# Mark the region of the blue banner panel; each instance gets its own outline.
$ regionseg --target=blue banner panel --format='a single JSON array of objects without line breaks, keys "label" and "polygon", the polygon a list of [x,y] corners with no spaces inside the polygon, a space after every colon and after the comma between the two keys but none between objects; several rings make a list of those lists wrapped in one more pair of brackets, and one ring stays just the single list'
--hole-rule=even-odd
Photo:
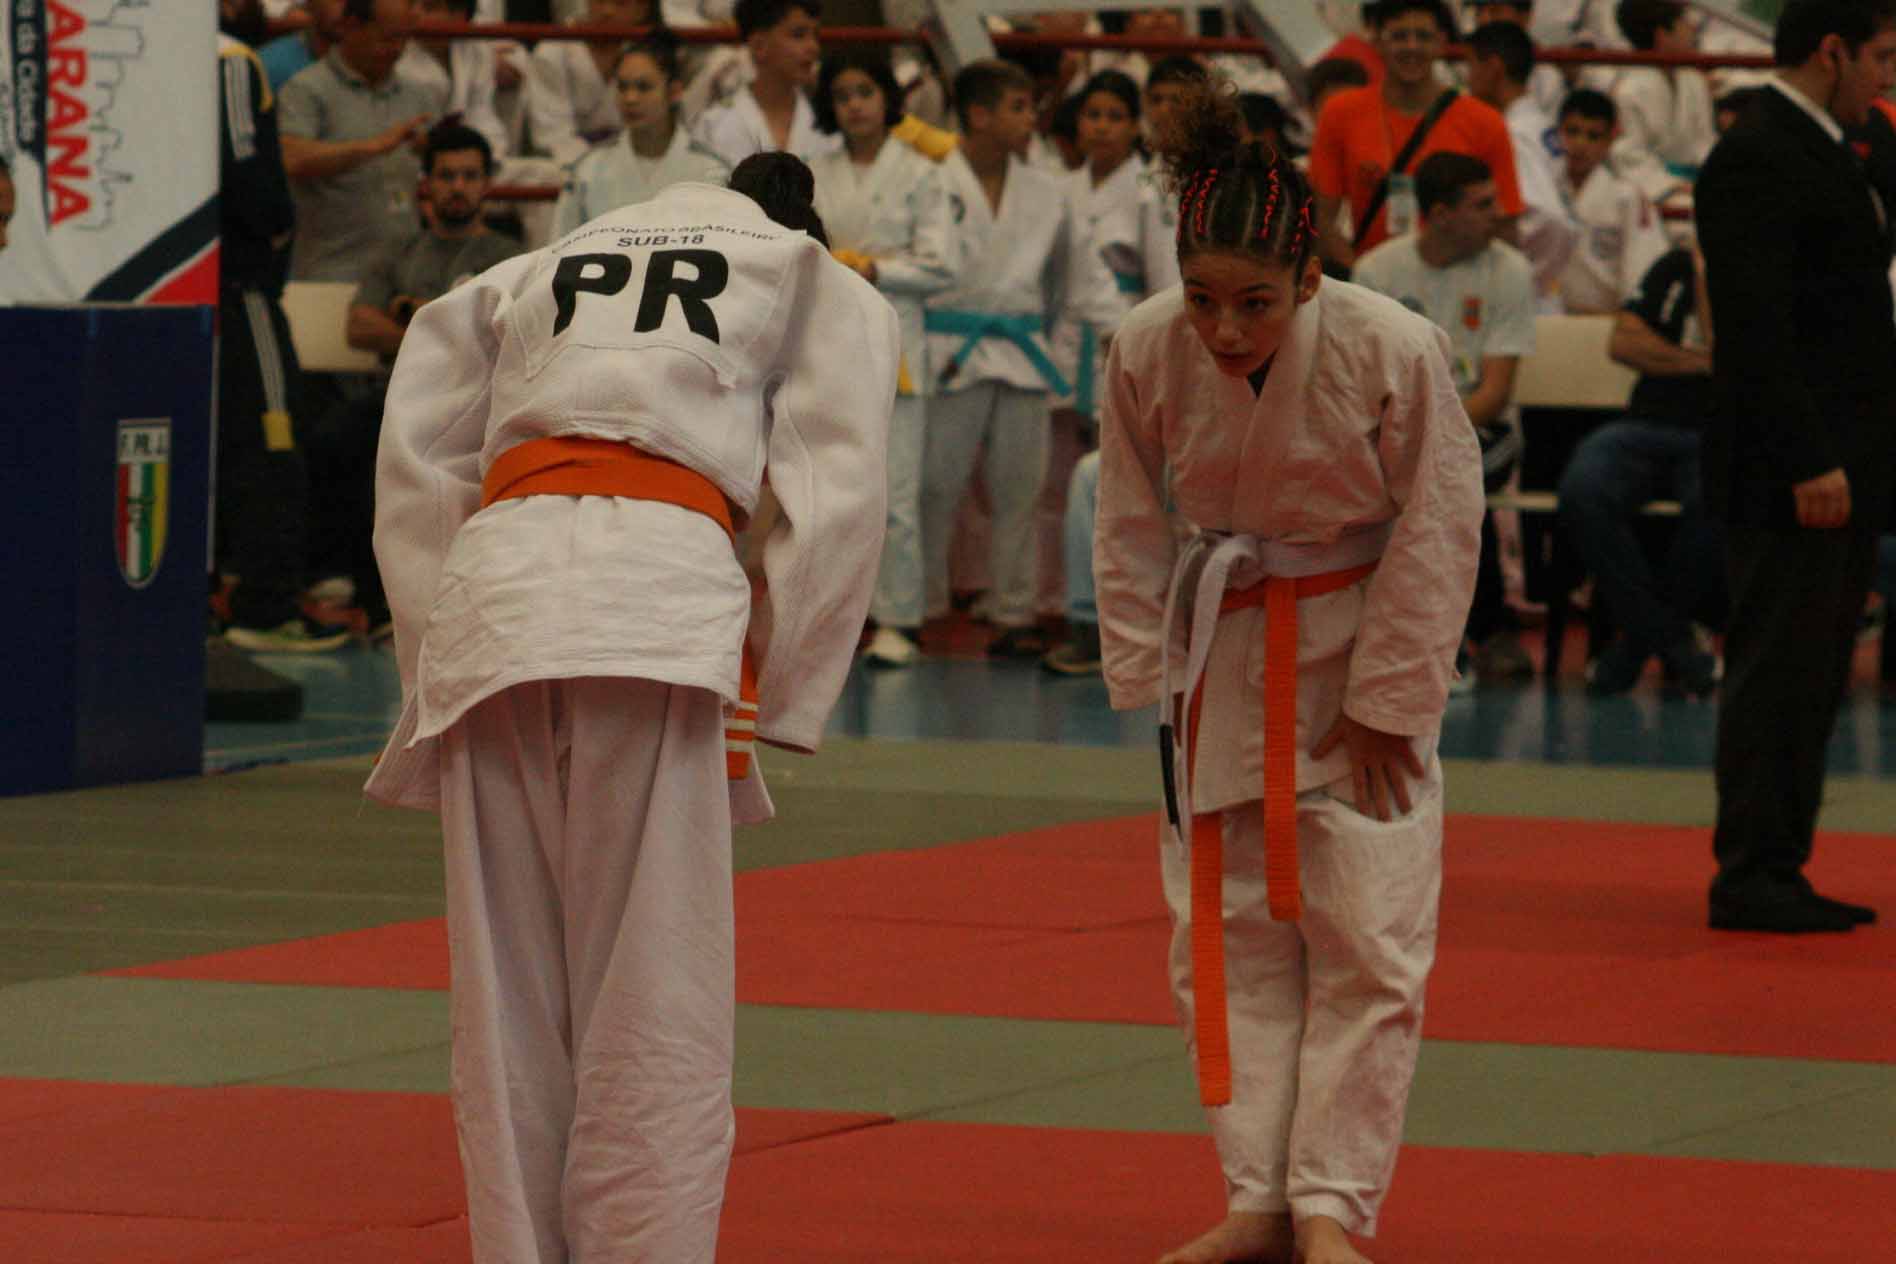
[{"label": "blue banner panel", "polygon": [[15,614],[0,631],[0,659],[9,669],[0,686],[0,793],[22,793],[197,773],[202,766],[214,311],[209,308],[0,308],[0,362],[9,366],[0,408],[0,584]]}]

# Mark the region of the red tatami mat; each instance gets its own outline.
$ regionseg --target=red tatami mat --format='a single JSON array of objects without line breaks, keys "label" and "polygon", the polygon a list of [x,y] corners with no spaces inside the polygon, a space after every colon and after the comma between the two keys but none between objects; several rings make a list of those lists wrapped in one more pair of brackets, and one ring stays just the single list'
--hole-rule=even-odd
[{"label": "red tatami mat", "polygon": [[[996,1264],[1000,1263],[1146,1264],[1222,1214],[1222,1186],[1208,1138],[918,1123],[868,1129],[739,1160],[732,1169],[719,1264]],[[1405,1150],[1371,1257],[1408,1264],[1593,1264],[1603,1259],[1674,1264],[1749,1264],[1766,1261],[1837,1264],[1880,1258],[1896,1238],[1896,1173],[1626,1157],[1609,1158],[1413,1148]]]},{"label": "red tatami mat", "polygon": [[[1429,996],[1428,1035],[1442,1039],[1896,1062],[1896,931],[1887,926],[1822,938],[1718,934],[1704,926],[1704,888],[1710,869],[1708,830],[1692,828],[1459,815],[1449,819],[1441,949]],[[1174,1020],[1163,972],[1168,929],[1157,886],[1155,818],[1144,816],[1072,825],[918,851],[889,852],[742,874],[738,880],[740,1000],[751,1003],[1163,1024]],[[365,986],[446,986],[445,950],[438,922],[418,922],[124,970],[140,976]],[[1821,837],[1811,876],[1825,889],[1896,912],[1896,837],[1829,833]]]}]

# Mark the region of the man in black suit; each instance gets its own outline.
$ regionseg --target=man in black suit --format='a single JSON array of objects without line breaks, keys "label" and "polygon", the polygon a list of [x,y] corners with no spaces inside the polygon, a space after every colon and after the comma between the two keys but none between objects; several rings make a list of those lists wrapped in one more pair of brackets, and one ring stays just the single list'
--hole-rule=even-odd
[{"label": "man in black suit", "polygon": [[1745,117],[1722,138],[1702,169],[1696,188],[1698,231],[1708,270],[1717,407],[1703,437],[1703,479],[1708,510],[1725,521],[1731,602],[1716,759],[1718,806],[1709,924],[1718,929],[1788,932],[1841,931],[1876,919],[1873,910],[1818,895],[1804,877],[1823,789],[1826,747],[1849,681],[1856,631],[1873,570],[1877,537],[1888,521],[1896,456],[1896,327],[1892,326],[1890,201],[1843,130],[1865,125],[1874,98],[1896,82],[1896,0],[1791,0],[1775,31],[1776,78]]}]

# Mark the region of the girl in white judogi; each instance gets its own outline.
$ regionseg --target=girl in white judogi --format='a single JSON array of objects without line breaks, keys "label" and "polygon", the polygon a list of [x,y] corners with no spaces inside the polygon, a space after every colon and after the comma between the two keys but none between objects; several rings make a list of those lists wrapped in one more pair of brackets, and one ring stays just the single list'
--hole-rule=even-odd
[{"label": "girl in white judogi", "polygon": [[668,186],[684,181],[723,184],[731,170],[722,159],[697,144],[678,120],[678,102],[684,91],[677,40],[662,30],[625,46],[613,79],[624,129],[620,136],[592,148],[573,168],[555,208],[553,235],[556,239],[609,211],[649,199]]},{"label": "girl in white judogi", "polygon": [[1181,196],[1177,247],[1185,285],[1144,302],[1123,321],[1108,358],[1094,560],[1106,679],[1114,708],[1163,707],[1170,820],[1161,841],[1163,884],[1174,922],[1171,974],[1227,1184],[1229,1216],[1164,1259],[1172,1264],[1246,1259],[1361,1264],[1348,1234],[1372,1234],[1397,1153],[1435,939],[1443,790],[1435,744],[1475,574],[1483,505],[1479,446],[1453,385],[1445,337],[1426,320],[1365,289],[1324,279],[1314,255],[1313,194],[1293,165],[1239,138],[1235,101],[1202,87],[1183,106],[1164,148]]},{"label": "girl in white judogi", "polygon": [[890,420],[887,532],[871,614],[878,627],[865,655],[870,666],[899,667],[912,663],[923,618],[923,558],[920,513],[925,407],[932,383],[923,330],[923,299],[952,283],[953,222],[936,164],[889,133],[902,119],[902,95],[885,60],[852,52],[829,57],[819,78],[815,101],[819,129],[843,136],[845,146],[810,163],[816,182],[815,205],[825,224],[835,256],[878,288],[895,306],[901,325],[903,355],[896,404]]},{"label": "girl in white judogi", "polygon": [[[1142,249],[1141,219],[1148,189],[1147,164],[1134,148],[1140,134],[1140,91],[1131,78],[1115,69],[1096,72],[1079,92],[1078,138],[1085,162],[1065,177],[1073,224],[1069,240],[1064,302],[1048,339],[1053,359],[1073,389],[1052,401],[1049,459],[1037,509],[1039,614],[1056,615],[1065,611],[1067,594],[1063,536],[1069,483],[1076,463],[1093,445],[1106,350],[1122,318],[1151,291]],[[1169,239],[1160,246],[1163,256],[1172,254]]]},{"label": "girl in white judogi", "polygon": [[[895,383],[899,335],[890,305],[823,248],[807,170],[789,155],[760,155],[733,175],[733,189],[687,182],[493,269],[418,312],[393,372],[378,464],[376,550],[393,612],[405,702],[399,723],[366,788],[386,803],[440,809],[445,837],[452,980],[453,1095],[476,1264],[709,1264],[734,1129],[730,1092],[734,1013],[731,824],[767,819],[772,809],[750,752],[752,739],[813,751],[854,654],[882,538],[885,423]],[[755,599],[733,544],[768,478],[783,512],[763,545],[764,588]]]}]

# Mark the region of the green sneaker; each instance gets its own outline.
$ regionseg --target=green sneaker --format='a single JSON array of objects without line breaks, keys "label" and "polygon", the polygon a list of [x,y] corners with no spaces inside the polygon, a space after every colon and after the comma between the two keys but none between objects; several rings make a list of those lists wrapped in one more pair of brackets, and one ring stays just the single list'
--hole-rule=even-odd
[{"label": "green sneaker", "polygon": [[271,628],[251,628],[234,624],[225,630],[225,640],[239,648],[257,653],[316,653],[333,651],[346,644],[351,636],[349,629],[320,625],[300,616]]}]

